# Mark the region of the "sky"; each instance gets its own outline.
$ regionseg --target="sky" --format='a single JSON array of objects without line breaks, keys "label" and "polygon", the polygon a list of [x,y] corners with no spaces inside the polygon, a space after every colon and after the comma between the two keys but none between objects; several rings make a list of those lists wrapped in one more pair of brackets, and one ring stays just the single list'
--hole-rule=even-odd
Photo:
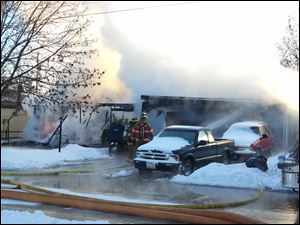
[{"label": "sky", "polygon": [[[136,102],[140,100],[140,95],[157,95],[203,97],[261,99],[265,100],[271,97],[288,103],[294,109],[299,109],[299,77],[296,72],[282,68],[279,64],[279,58],[276,45],[284,35],[289,15],[298,12],[299,2],[280,1],[272,2],[184,2],[129,2],[87,2],[90,13],[111,12],[93,16],[94,23],[89,31],[98,38],[97,46],[100,50],[100,57],[93,59],[93,63],[107,72],[103,81],[102,94],[123,101]],[[153,7],[149,9],[115,12],[119,10],[140,8],[141,7]],[[285,88],[289,85],[288,94]]]}]

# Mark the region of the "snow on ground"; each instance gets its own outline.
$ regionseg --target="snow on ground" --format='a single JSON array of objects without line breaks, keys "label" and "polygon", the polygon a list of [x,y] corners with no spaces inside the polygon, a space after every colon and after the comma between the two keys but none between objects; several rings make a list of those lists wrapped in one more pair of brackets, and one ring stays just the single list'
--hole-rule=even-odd
[{"label": "snow on ground", "polygon": [[9,205],[27,205],[31,206],[38,205],[41,203],[31,202],[18,200],[8,199],[2,199],[1,197],[1,206],[2,204]]},{"label": "snow on ground", "polygon": [[[226,165],[218,163],[212,163],[195,171],[193,174],[188,177],[180,175],[174,176],[171,180],[171,182],[182,183],[186,183],[200,185],[208,185],[241,188],[258,188],[261,183],[268,189],[277,190],[289,190],[281,186],[281,170],[277,168],[278,155],[268,159],[268,171],[264,172],[256,168],[247,168],[245,163],[232,164]],[[83,147],[75,144],[70,144],[61,150],[60,154],[57,149],[55,150],[29,149],[22,149],[15,147],[2,147],[1,152],[1,170],[16,170],[34,168],[46,168],[52,166],[64,165],[65,161],[78,160],[97,159],[109,157],[107,149]],[[129,176],[133,174],[135,169],[117,171],[111,174],[103,175],[108,178],[113,178],[123,176]]]},{"label": "snow on ground", "polygon": [[97,148],[83,147],[76,144],[70,144],[65,147],[61,148],[61,152],[58,152],[58,149],[33,149],[21,147],[13,147],[1,146],[1,170],[20,170],[38,168],[47,168],[55,166],[62,165],[69,161],[91,160],[109,157],[107,148]]},{"label": "snow on ground", "polygon": [[108,224],[109,222],[105,220],[92,221],[88,220],[83,221],[73,220],[69,220],[59,219],[47,216],[41,211],[36,211],[32,213],[30,212],[19,211],[9,210],[1,210],[1,224]]},{"label": "snow on ground", "polygon": [[261,184],[266,188],[274,190],[287,191],[288,189],[281,187],[281,177],[282,173],[280,169],[278,169],[277,164],[279,155],[275,155],[277,156],[270,157],[267,162],[268,164],[268,171],[264,172],[256,168],[248,168],[245,163],[241,163],[225,165],[220,163],[212,163],[208,165],[197,170],[188,177],[181,175],[177,175],[172,178],[171,181],[177,183],[186,183],[200,185],[209,185],[227,187],[244,188],[248,188],[255,189],[259,188]]}]

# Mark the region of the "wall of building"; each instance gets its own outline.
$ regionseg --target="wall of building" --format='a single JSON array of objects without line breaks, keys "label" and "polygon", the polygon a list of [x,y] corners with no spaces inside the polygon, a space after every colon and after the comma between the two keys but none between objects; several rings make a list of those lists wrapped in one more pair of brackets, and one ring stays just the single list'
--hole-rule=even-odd
[{"label": "wall of building", "polygon": [[8,119],[9,121],[9,137],[12,138],[18,138],[22,136],[22,133],[25,126],[28,120],[28,117],[27,112],[21,109],[16,113],[16,116],[11,116],[16,112],[16,108],[7,108],[1,107],[1,139],[5,139],[7,136],[6,131],[8,127]]}]

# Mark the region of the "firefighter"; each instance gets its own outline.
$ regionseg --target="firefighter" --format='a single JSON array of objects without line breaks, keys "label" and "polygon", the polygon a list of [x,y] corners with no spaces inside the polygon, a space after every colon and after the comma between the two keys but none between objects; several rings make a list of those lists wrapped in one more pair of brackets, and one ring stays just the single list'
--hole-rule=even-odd
[{"label": "firefighter", "polygon": [[149,124],[147,123],[148,117],[147,113],[143,112],[140,117],[139,121],[135,124],[131,130],[131,140],[133,144],[132,149],[131,155],[132,159],[131,160],[134,158],[136,150],[139,146],[148,142],[152,140],[153,138],[153,130]]},{"label": "firefighter", "polygon": [[128,159],[127,161],[131,162],[133,158],[134,148],[134,144],[132,136],[132,132],[131,132],[133,127],[135,126],[138,121],[138,119],[139,118],[135,117],[133,118],[129,121],[129,125],[126,130],[126,134],[125,139],[127,144],[128,150]]},{"label": "firefighter", "polygon": [[112,123],[108,131],[109,147],[109,155],[111,155],[114,148],[116,148],[118,153],[119,152],[122,151],[123,147],[123,136],[125,128],[125,126],[123,125],[121,120],[119,120]]}]

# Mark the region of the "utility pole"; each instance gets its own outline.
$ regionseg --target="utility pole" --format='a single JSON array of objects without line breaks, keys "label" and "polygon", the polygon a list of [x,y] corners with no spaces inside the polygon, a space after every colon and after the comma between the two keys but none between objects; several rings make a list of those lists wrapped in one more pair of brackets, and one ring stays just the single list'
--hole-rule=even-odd
[{"label": "utility pole", "polygon": [[59,152],[61,152],[62,135],[62,125],[64,121],[67,117],[67,107],[65,105],[61,105],[60,108],[61,108],[61,112],[60,112],[61,114],[59,120],[60,124],[59,125]]},{"label": "utility pole", "polygon": [[62,128],[63,118],[62,117],[58,120],[60,120],[59,129],[59,152],[61,152],[61,144],[62,132]]}]

